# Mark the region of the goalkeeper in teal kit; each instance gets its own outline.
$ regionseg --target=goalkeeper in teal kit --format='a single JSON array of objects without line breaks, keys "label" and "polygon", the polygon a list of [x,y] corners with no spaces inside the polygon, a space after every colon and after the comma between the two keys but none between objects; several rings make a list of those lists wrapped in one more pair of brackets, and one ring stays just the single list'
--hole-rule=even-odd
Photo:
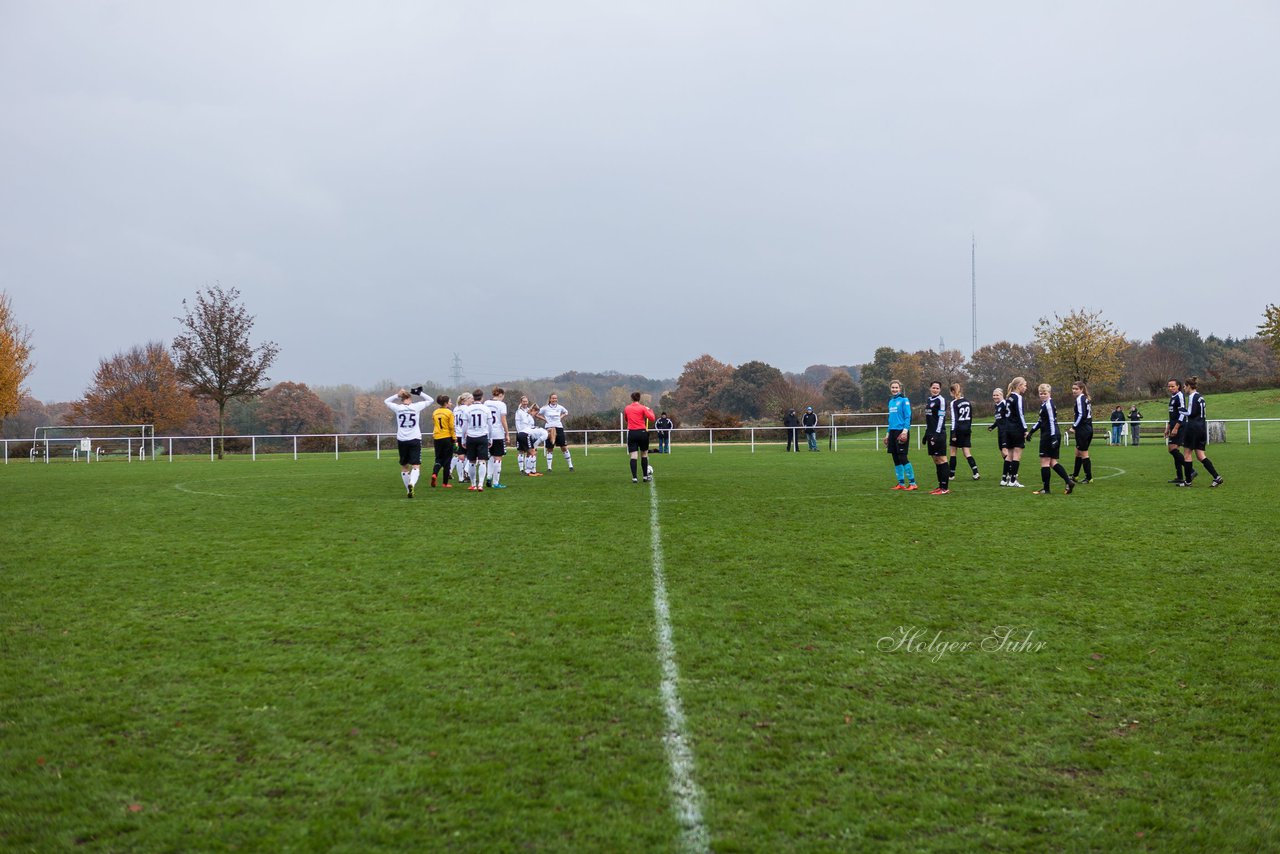
[{"label": "goalkeeper in teal kit", "polygon": [[911,407],[909,399],[903,394],[900,382],[895,380],[890,383],[891,398],[888,403],[888,429],[885,439],[886,447],[893,459],[897,483],[892,489],[897,490],[913,491],[918,489],[915,479],[913,467],[908,460],[908,447],[911,419]]}]

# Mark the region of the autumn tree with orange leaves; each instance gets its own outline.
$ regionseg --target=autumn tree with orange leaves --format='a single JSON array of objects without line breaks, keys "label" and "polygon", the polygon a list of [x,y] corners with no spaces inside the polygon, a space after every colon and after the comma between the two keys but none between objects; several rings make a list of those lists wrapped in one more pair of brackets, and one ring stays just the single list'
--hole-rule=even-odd
[{"label": "autumn tree with orange leaves", "polygon": [[179,432],[196,412],[196,403],[186,388],[180,384],[175,364],[163,342],[153,341],[102,360],[83,399],[72,404],[68,420],[84,424],[151,424],[158,434]]}]

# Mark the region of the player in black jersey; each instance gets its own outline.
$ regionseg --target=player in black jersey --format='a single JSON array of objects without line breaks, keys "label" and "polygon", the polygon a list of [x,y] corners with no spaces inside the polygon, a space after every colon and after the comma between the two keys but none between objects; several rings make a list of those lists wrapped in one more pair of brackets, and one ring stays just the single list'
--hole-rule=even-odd
[{"label": "player in black jersey", "polygon": [[1173,458],[1175,466],[1175,479],[1168,482],[1178,486],[1185,485],[1184,466],[1183,458],[1180,448],[1181,441],[1179,433],[1186,418],[1186,410],[1181,381],[1171,378],[1166,385],[1171,396],[1168,406],[1168,421],[1164,430],[1164,435],[1166,439],[1169,453]]},{"label": "player in black jersey", "polygon": [[1187,391],[1186,404],[1187,417],[1184,423],[1181,445],[1184,463],[1185,486],[1190,486],[1197,473],[1193,465],[1193,454],[1213,477],[1211,487],[1217,487],[1223,483],[1223,479],[1206,455],[1207,437],[1207,427],[1205,398],[1197,392],[1198,377],[1192,376],[1186,380],[1185,387]]},{"label": "player in black jersey", "polygon": [[1002,474],[1000,486],[1007,486],[1009,479],[1009,451],[1007,438],[1008,426],[1008,404],[1005,399],[1004,390],[998,387],[993,389],[992,396],[994,407],[994,414],[993,423],[987,427],[988,431],[996,430],[998,446],[1002,459]]},{"label": "player in black jersey", "polygon": [[953,382],[950,386],[951,401],[949,405],[950,425],[950,444],[949,475],[952,480],[956,477],[957,449],[962,452],[971,469],[973,481],[979,479],[978,465],[971,452],[972,405],[964,396],[961,384]]},{"label": "player in black jersey", "polygon": [[1072,479],[1077,481],[1083,466],[1085,484],[1092,483],[1091,463],[1089,448],[1093,437],[1092,406],[1086,383],[1080,379],[1072,383],[1072,390],[1075,400],[1073,421],[1069,431],[1074,433],[1076,445],[1074,468]]},{"label": "player in black jersey", "polygon": [[937,488],[931,491],[930,495],[939,495],[948,494],[949,472],[946,454],[946,406],[941,394],[941,383],[936,381],[930,384],[930,396],[926,403],[926,437],[927,450],[933,459],[939,484]]},{"label": "player in black jersey", "polygon": [[1007,486],[1018,488],[1024,488],[1018,479],[1021,458],[1028,434],[1024,409],[1023,397],[1027,389],[1027,383],[1024,377],[1014,377],[1009,386],[1006,397],[1007,411],[1007,436],[1009,455],[1009,476]]},{"label": "player in black jersey", "polygon": [[1039,453],[1043,488],[1033,493],[1039,495],[1050,493],[1051,472],[1056,472],[1061,476],[1066,484],[1066,494],[1072,494],[1076,482],[1067,474],[1066,470],[1059,462],[1061,435],[1058,426],[1055,408],[1051,398],[1051,386],[1045,382],[1038,386],[1039,397],[1041,402],[1038,422],[1025,434],[1028,441],[1037,431],[1041,431]]}]

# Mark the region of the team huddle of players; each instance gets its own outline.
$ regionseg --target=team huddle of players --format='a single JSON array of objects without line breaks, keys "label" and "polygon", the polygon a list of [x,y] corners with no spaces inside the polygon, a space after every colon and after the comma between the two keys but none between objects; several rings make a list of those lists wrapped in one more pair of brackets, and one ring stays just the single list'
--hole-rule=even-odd
[{"label": "team huddle of players", "polygon": [[[507,488],[500,480],[510,427],[504,389],[495,386],[486,400],[483,389],[461,393],[455,403],[449,395],[442,394],[433,398],[438,408],[432,413],[432,432],[435,458],[429,485],[452,489],[454,480],[469,482],[468,491],[482,492],[488,486],[495,489]],[[570,472],[574,470],[563,423],[569,411],[559,404],[557,395],[552,392],[546,405],[539,407],[522,396],[515,414],[516,449],[519,474],[538,478],[537,450],[542,447],[547,471],[553,470],[553,451],[559,447]],[[397,442],[402,481],[408,498],[413,498],[419,478],[422,450],[422,413],[433,401],[419,386],[409,390],[402,388],[383,401],[396,416]]]}]

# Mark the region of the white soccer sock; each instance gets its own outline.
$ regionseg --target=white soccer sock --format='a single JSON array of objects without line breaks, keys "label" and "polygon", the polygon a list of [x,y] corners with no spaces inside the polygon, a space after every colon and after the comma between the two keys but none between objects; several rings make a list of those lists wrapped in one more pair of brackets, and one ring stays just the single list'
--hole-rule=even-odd
[{"label": "white soccer sock", "polygon": [[408,488],[410,484],[409,473],[402,471],[401,474],[402,481],[406,489]]},{"label": "white soccer sock", "polygon": [[493,485],[498,485],[500,479],[502,464],[501,458],[494,458],[490,464],[490,477]]},{"label": "white soccer sock", "polygon": [[563,452],[564,459],[569,466],[572,467],[572,461],[570,453],[567,448]]},{"label": "white soccer sock", "polygon": [[483,488],[486,476],[486,463],[482,461],[477,461],[475,468],[476,476],[472,484],[478,487]]},{"label": "white soccer sock", "polygon": [[411,471],[409,477],[409,486],[416,485],[419,480],[420,474],[420,469],[415,467]]}]

